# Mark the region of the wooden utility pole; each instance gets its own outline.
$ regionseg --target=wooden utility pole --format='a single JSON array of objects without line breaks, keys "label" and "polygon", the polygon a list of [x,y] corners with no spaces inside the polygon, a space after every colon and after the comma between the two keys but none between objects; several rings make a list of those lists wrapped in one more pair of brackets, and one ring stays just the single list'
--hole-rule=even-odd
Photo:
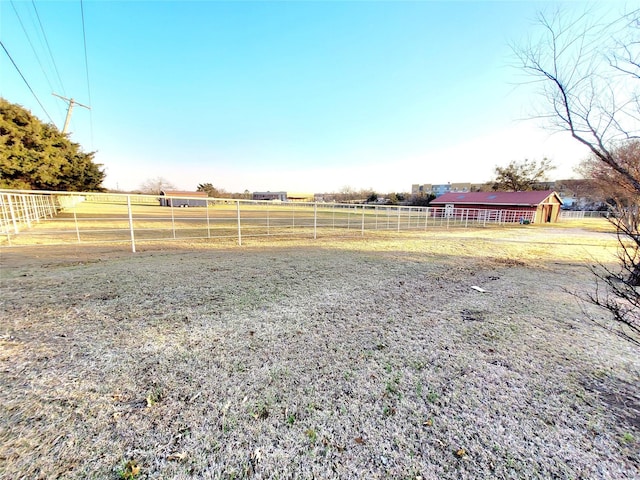
[{"label": "wooden utility pole", "polygon": [[67,113],[64,125],[62,131],[63,134],[66,133],[70,122],[71,116],[73,110],[74,104],[86,108],[90,110],[91,108],[74,100],[73,98],[67,98],[54,93],[51,94],[67,102],[68,102],[68,106]]}]

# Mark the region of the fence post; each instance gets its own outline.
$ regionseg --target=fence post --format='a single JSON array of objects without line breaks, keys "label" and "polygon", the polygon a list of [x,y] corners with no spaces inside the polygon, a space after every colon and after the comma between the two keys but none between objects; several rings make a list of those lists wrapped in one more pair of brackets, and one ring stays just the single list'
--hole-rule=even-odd
[{"label": "fence post", "polygon": [[39,196],[34,196],[34,206],[36,213],[36,218],[38,222],[39,222],[42,213],[41,208],[41,195],[37,195]]},{"label": "fence post", "polygon": [[31,220],[30,218],[28,205],[26,197],[28,197],[24,194],[21,194],[22,202],[22,207],[25,218],[28,228],[31,228]]},{"label": "fence post", "polygon": [[364,236],[365,228],[365,209],[364,205],[360,208],[362,208],[362,220],[361,235]]},{"label": "fence post", "polygon": [[427,230],[429,214],[429,207],[426,207],[425,220],[425,231]]},{"label": "fence post", "polygon": [[40,218],[39,217],[39,211],[37,203],[38,197],[37,199],[36,195],[32,195],[30,196],[31,200],[31,206],[33,210],[32,214],[34,218],[34,223],[39,223]]},{"label": "fence post", "polygon": [[170,198],[168,200],[170,203],[171,215],[172,223],[172,227],[173,239],[176,239],[176,231],[175,226],[174,211],[173,200],[174,199]]},{"label": "fence post", "polygon": [[375,216],[375,231],[378,231],[378,205],[374,206]]},{"label": "fence post", "polygon": [[400,224],[401,208],[402,207],[398,206],[396,207],[398,212],[397,221],[397,232],[400,232]]},{"label": "fence post", "polygon": [[[10,247],[11,245],[10,231],[9,220],[9,215],[7,211],[7,203],[5,199],[5,194],[0,194],[0,198],[2,206],[3,218],[3,226],[6,230],[7,241]],[[7,199],[9,195],[6,195]]]},{"label": "fence post", "polygon": [[14,229],[14,233],[17,234],[18,232],[17,222],[16,219],[15,212],[13,204],[11,200],[12,194],[7,194],[7,199],[10,213],[13,224]]},{"label": "fence post", "polygon": [[76,208],[74,205],[73,210],[73,214],[76,231],[77,239],[78,243],[81,243],[79,228],[77,218],[76,212]]},{"label": "fence post", "polygon": [[240,201],[236,199],[237,211],[237,219],[238,239],[238,245],[241,246],[242,244],[241,231],[241,227],[240,206]]},{"label": "fence post", "polygon": [[48,213],[51,219],[52,218],[53,218],[55,210],[54,205],[54,200],[53,195],[49,195],[48,197],[47,208]]},{"label": "fence post", "polygon": [[40,195],[38,198],[38,208],[39,216],[43,219],[41,220],[46,220],[46,211],[45,204],[44,195]]},{"label": "fence post", "polygon": [[131,200],[131,196],[127,194],[127,200],[128,216],[129,222],[130,234],[132,253],[135,253],[136,251],[134,232],[133,220],[132,211]]},{"label": "fence post", "polygon": [[335,230],[335,202],[332,206],[332,229]]},{"label": "fence post", "polygon": [[314,240],[317,239],[317,203],[314,203]]},{"label": "fence post", "polygon": [[267,235],[270,235],[270,205],[271,204],[267,203]]},{"label": "fence post", "polygon": [[207,234],[208,232],[207,238],[211,239],[210,227],[209,208],[209,201],[207,198],[206,203],[206,210],[207,228]]},{"label": "fence post", "polygon": [[41,198],[41,207],[43,218],[44,219],[46,219],[48,216],[48,197],[43,195]]}]

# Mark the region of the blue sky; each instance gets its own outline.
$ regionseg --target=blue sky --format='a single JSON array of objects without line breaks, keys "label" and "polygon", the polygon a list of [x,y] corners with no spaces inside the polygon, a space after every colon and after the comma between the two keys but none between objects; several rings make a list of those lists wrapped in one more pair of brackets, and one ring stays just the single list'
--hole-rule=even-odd
[{"label": "blue sky", "polygon": [[[61,129],[66,111],[65,103],[51,95],[52,91],[92,106],[91,112],[76,106],[71,123],[71,138],[88,151],[97,151],[96,160],[105,165],[107,188],[134,189],[147,179],[162,176],[181,189],[194,190],[199,183],[210,182],[229,191],[280,190],[318,192],[371,188],[379,192],[409,191],[412,183],[481,182],[490,180],[494,167],[515,160],[551,158],[558,167],[554,178],[574,177],[573,167],[588,153],[564,134],[551,135],[537,121],[521,121],[534,111],[539,99],[514,67],[510,44],[526,41],[538,10],[554,8],[556,4],[537,2],[338,2],[253,2],[161,1],[123,2],[86,0],[83,4],[87,50],[86,65],[80,1],[34,1],[2,0],[0,4],[0,38],[45,109],[45,113],[5,54],[0,50],[0,96],[26,107],[46,122],[49,116]],[[564,9],[585,8],[582,2],[563,3]],[[60,80],[49,54],[50,47]],[[39,22],[47,35],[44,41]]]}]

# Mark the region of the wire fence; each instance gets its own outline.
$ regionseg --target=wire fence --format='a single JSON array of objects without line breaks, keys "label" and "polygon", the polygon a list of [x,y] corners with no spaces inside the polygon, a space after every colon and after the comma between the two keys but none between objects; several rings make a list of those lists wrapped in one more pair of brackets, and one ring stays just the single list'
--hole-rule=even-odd
[{"label": "wire fence", "polygon": [[231,239],[241,245],[244,238],[272,236],[289,236],[315,238],[321,236],[364,235],[368,231],[414,231],[442,227],[446,228],[497,225],[534,222],[535,210],[507,210],[440,207],[419,207],[361,204],[277,202],[197,197],[171,197],[148,195],[0,190],[0,247],[40,245],[127,243],[135,253],[136,245],[144,242]]}]

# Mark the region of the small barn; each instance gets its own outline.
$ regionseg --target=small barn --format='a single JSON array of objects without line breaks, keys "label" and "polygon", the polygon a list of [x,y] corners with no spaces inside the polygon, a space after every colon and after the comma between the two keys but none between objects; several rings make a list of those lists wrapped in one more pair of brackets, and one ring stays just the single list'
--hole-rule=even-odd
[{"label": "small barn", "polygon": [[443,208],[445,213],[451,216],[464,215],[471,219],[497,219],[508,222],[515,222],[527,220],[533,223],[552,223],[557,222],[562,204],[562,200],[556,192],[549,190],[544,191],[504,192],[469,192],[465,193],[449,192],[431,201],[430,206]]},{"label": "small barn", "polygon": [[161,206],[186,207],[206,206],[208,196],[206,192],[175,191],[160,191],[161,196],[159,200]]},{"label": "small barn", "polygon": [[266,191],[268,192],[253,192],[252,197],[253,200],[264,201],[278,201],[283,202],[287,201],[287,192],[282,191],[274,192]]}]

